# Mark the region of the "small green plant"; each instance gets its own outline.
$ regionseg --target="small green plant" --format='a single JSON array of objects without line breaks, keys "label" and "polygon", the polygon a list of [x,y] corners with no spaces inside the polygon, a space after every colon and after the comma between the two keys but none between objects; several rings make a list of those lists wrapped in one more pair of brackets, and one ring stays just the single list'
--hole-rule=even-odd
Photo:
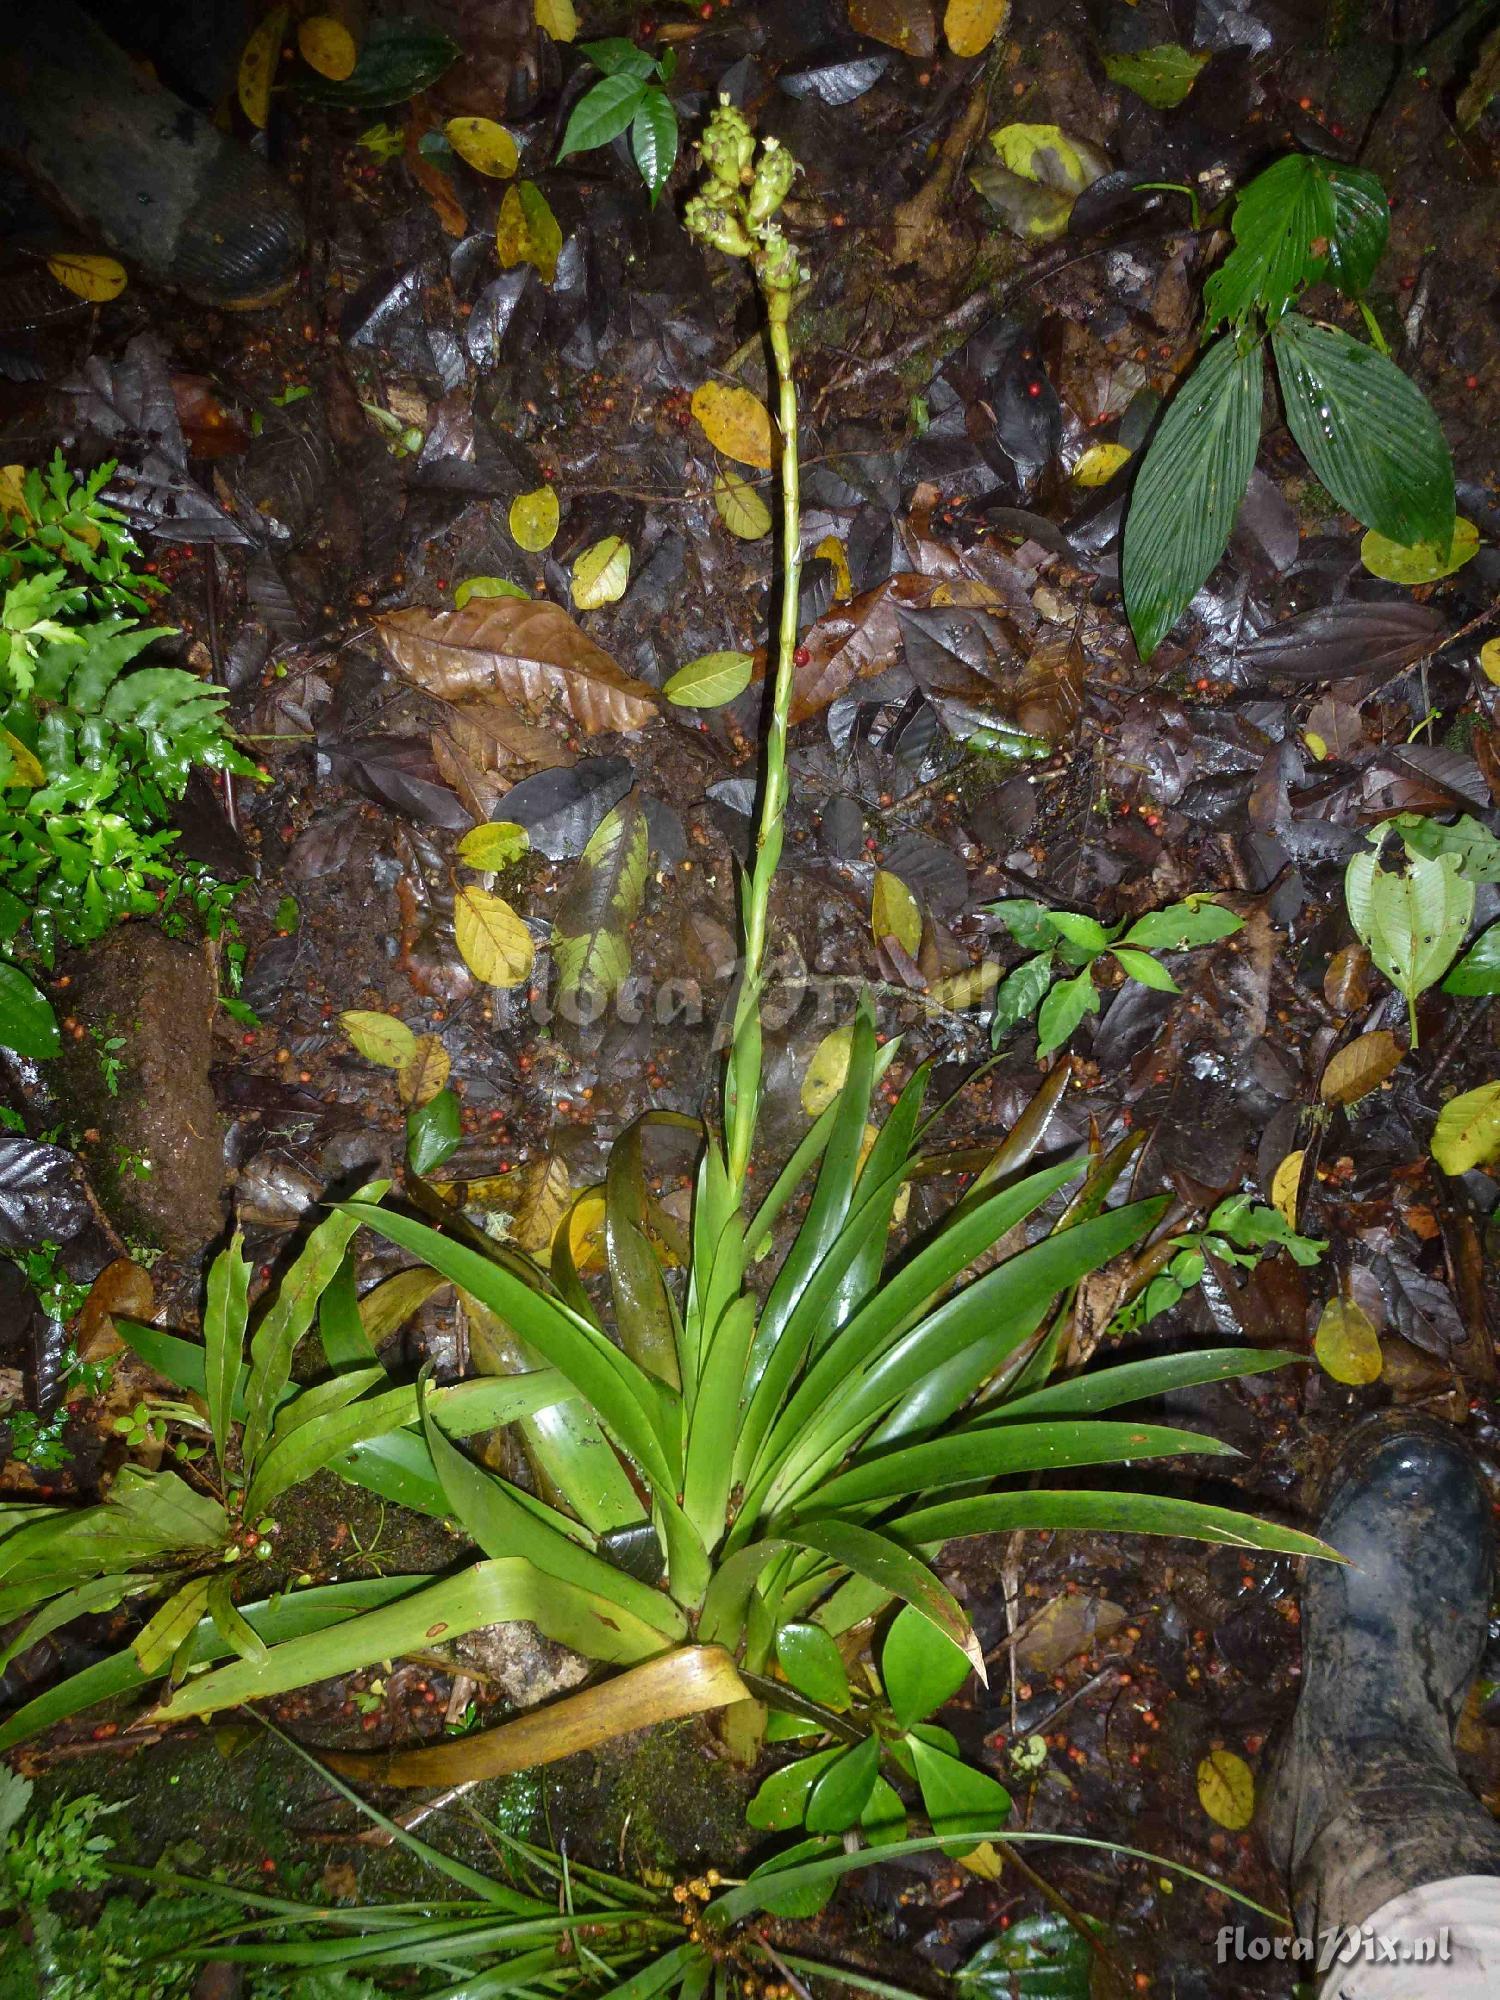
[{"label": "small green plant", "polygon": [[[881,1646],[879,1672],[867,1665],[862,1688],[850,1675],[839,1647],[823,1627],[802,1620],[785,1624],[777,1634],[776,1659],[786,1683],[808,1705],[799,1712],[773,1712],[767,1731],[767,1741],[833,1736],[834,1742],[772,1772],[751,1801],[746,1816],[753,1827],[777,1831],[800,1826],[812,1837],[779,1858],[785,1863],[835,1851],[845,1834],[858,1827],[869,1844],[880,1845],[906,1838],[909,1815],[899,1787],[915,1785],[934,1833],[961,1837],[1005,1824],[1011,1805],[1011,1795],[998,1780],[964,1760],[955,1737],[930,1719],[968,1679],[973,1661],[909,1605],[892,1622]],[[963,1852],[971,1842],[961,1839],[954,1851]]]},{"label": "small green plant", "polygon": [[[1461,815],[1451,824],[1415,814],[1401,814],[1385,824],[1399,833],[1410,855],[1440,862],[1445,855],[1455,858],[1460,884],[1478,885],[1500,883],[1500,841],[1471,815]],[[1443,980],[1443,991],[1456,996],[1490,997],[1500,993],[1500,924],[1492,924],[1477,937]]]},{"label": "small green plant", "polygon": [[[1243,927],[1243,920],[1207,897],[1192,898],[1108,928],[1086,914],[1050,909],[1030,899],[1005,899],[984,907],[1004,924],[1019,945],[1035,954],[1013,969],[997,988],[991,1017],[992,1042],[997,1048],[1002,1036],[1038,1011],[1038,1057],[1049,1055],[1064,1044],[1086,1015],[1098,1012],[1101,998],[1093,976],[1096,963],[1108,955],[1129,980],[1173,994],[1180,990],[1157,954],[1186,950],[1233,935]],[[1058,977],[1060,968],[1069,968],[1068,977]]]},{"label": "small green plant", "polygon": [[[1432,840],[1429,833],[1417,832],[1417,847],[1406,837],[1404,866],[1388,870],[1381,859],[1393,826],[1387,821],[1369,832],[1370,852],[1354,855],[1345,872],[1345,896],[1350,922],[1378,968],[1406,999],[1411,1048],[1418,1047],[1416,999],[1445,976],[1467,934],[1475,902],[1474,882],[1465,874],[1463,853]],[[1430,831],[1434,822],[1417,822]]]},{"label": "small green plant", "polygon": [[32,1057],[52,1055],[59,1046],[55,1016],[21,961],[52,965],[59,945],[87,945],[125,917],[155,913],[163,899],[210,893],[202,866],[177,859],[169,812],[196,767],[253,775],[258,769],[231,744],[223,729],[224,694],[183,669],[133,664],[157,640],[173,633],[138,621],[157,582],[131,566],[137,550],[118,513],[99,497],[114,467],[108,464],[76,484],[58,452],[45,475],[35,467],[0,489],[0,1030],[0,1042]]},{"label": "small green plant", "polygon": [[574,106],[558,152],[559,161],[575,153],[604,146],[629,129],[632,155],[654,206],[671,175],[679,149],[678,115],[666,91],[675,73],[675,51],[669,49],[658,59],[620,36],[579,44],[579,51],[603,74]]},{"label": "small green plant", "polygon": [[1301,1237],[1277,1209],[1255,1203],[1250,1195],[1242,1193],[1227,1197],[1214,1208],[1202,1230],[1174,1234],[1148,1249],[1140,1261],[1137,1286],[1110,1322],[1109,1333],[1114,1338],[1138,1330],[1163,1313],[1175,1308],[1188,1291],[1200,1284],[1209,1259],[1252,1270],[1270,1248],[1284,1248],[1298,1265],[1315,1266],[1328,1247],[1326,1240]]},{"label": "small green plant", "polygon": [[[1397,545],[1432,543],[1445,552],[1455,531],[1455,495],[1451,458],[1436,416],[1418,388],[1393,363],[1362,296],[1387,246],[1389,210],[1379,179],[1364,169],[1301,153],[1276,162],[1244,187],[1232,214],[1233,248],[1205,286],[1205,335],[1226,329],[1206,348],[1171,402],[1136,476],[1123,536],[1122,577],[1127,612],[1141,658],[1150,658],[1223,555],[1254,465],[1260,432],[1266,342],[1274,355],[1288,427],[1320,482],[1338,504]],[[1371,345],[1292,309],[1309,288],[1325,281],[1362,307]]]},{"label": "small green plant", "polygon": [[107,1028],[96,1026],[89,1031],[97,1052],[101,1081],[107,1095],[112,1098],[117,1097],[125,1066],[121,1052],[127,1045],[126,1037],[108,1032]]}]

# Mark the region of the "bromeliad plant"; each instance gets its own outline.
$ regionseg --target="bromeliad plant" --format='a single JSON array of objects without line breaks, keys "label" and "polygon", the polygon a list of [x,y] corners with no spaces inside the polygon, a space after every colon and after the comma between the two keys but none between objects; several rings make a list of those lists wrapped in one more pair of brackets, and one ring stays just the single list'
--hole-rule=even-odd
[{"label": "bromeliad plant", "polygon": [[155,642],[173,632],[140,623],[158,582],[132,565],[138,551],[119,514],[99,497],[115,467],[106,464],[78,485],[57,453],[47,471],[0,468],[0,1043],[36,1058],[57,1053],[58,1030],[51,1006],[17,959],[26,955],[50,968],[59,944],[87,945],[124,917],[155,913],[162,902],[186,894],[212,913],[221,903],[199,865],[178,860],[169,815],[195,767],[253,775],[258,768],[231,744],[223,729],[224,693],[182,668],[132,665]]},{"label": "bromeliad plant", "polygon": [[[568,1227],[557,1231],[549,1271],[479,1234],[417,1171],[407,1189],[442,1228],[358,1197],[338,1210],[342,1228],[365,1223],[423,1262],[415,1282],[450,1281],[483,1317],[496,1365],[549,1370],[562,1388],[521,1427],[538,1475],[533,1493],[485,1469],[453,1444],[424,1406],[425,1464],[486,1561],[337,1628],[184,1680],[158,1713],[201,1714],[396,1655],[501,1619],[527,1617],[552,1637],[631,1672],[457,1746],[463,1778],[520,1767],[668,1716],[730,1705],[740,1748],[758,1741],[778,1633],[809,1620],[835,1639],[900,1599],[982,1668],[977,1641],[930,1559],[949,1537],[1026,1527],[1157,1532],[1303,1554],[1329,1553],[1310,1537],[1216,1506],[1112,1488],[1032,1489],[1033,1474],[1227,1449],[1203,1435],[1107,1415],[1140,1397],[1280,1366],[1291,1354],[1226,1350],[1141,1361],[1072,1381],[1050,1382],[1077,1283],[1146,1234],[1162,1211],[1160,1199],[1104,1206],[1132,1150],[1030,1170],[1069,1079],[1062,1065],[941,1222],[891,1271],[886,1258],[902,1192],[944,1167],[925,1147],[930,1063],[916,1069],[876,1133],[870,1111],[896,1047],[879,1047],[869,1005],[857,1009],[844,1082],[753,1211],[746,1202],[763,1077],[759,1006],[772,885],[782,842],[798,587],[797,407],[788,334],[789,303],[803,272],[774,217],[797,169],[770,141],[758,156],[743,117],[723,106],[702,141],[707,183],[686,214],[696,234],[752,262],[767,309],[782,438],[783,599],[756,855],[742,887],[744,955],[725,1078],[723,1131],[666,1111],[644,1113],[613,1147],[602,1197],[613,1325],[608,1328],[574,1268]],[[690,1232],[681,1248],[648,1187],[643,1142],[651,1130],[687,1128],[701,1143]],[[382,1778],[417,1785],[453,1775],[454,1745],[382,1759]],[[762,1294],[753,1277],[807,1183],[807,1207]]]},{"label": "bromeliad plant", "polygon": [[[1301,153],[1284,158],[1260,174],[1240,194],[1232,219],[1234,247],[1206,283],[1204,334],[1224,329],[1204,351],[1164,415],[1135,480],[1123,538],[1122,578],[1127,611],[1140,656],[1149,659],[1205,581],[1226,548],[1254,465],[1260,432],[1266,343],[1274,355],[1288,427],[1319,481],[1341,507],[1397,545],[1432,544],[1445,555],[1455,530],[1455,491],[1450,455],[1436,416],[1421,392],[1396,366],[1362,297],[1388,245],[1388,205],[1378,177],[1358,167]],[[1361,306],[1371,344],[1293,309],[1306,290],[1325,281]]]}]

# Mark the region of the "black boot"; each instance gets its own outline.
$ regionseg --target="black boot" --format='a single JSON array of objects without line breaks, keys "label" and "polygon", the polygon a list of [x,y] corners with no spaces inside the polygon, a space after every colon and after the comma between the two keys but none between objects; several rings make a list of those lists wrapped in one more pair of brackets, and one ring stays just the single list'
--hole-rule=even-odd
[{"label": "black boot", "polygon": [[37,0],[37,4],[0,6],[0,154],[8,155],[63,209],[131,263],[212,305],[247,308],[272,302],[291,285],[301,256],[304,230],[289,192],[253,156],[138,68],[73,0]]},{"label": "black boot", "polygon": [[1314,1936],[1329,1926],[1359,1925],[1389,1899],[1420,1884],[1466,1875],[1500,1875],[1500,1827],[1457,1774],[1453,1732],[1485,1644],[1494,1552],[1490,1501],[1475,1465],[1454,1432],[1420,1417],[1401,1416],[1358,1436],[1339,1467],[1318,1533],[1348,1559],[1348,1565],[1309,1564],[1302,1594],[1303,1675],[1298,1707],[1269,1788],[1265,1839],[1274,1859],[1288,1877],[1300,1934]]}]

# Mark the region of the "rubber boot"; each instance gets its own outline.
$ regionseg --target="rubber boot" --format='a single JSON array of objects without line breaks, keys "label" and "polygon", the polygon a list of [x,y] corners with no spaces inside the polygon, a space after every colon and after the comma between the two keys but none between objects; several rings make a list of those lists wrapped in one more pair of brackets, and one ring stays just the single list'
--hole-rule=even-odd
[{"label": "rubber boot", "polygon": [[1477,1468],[1458,1437],[1440,1424],[1403,1414],[1359,1435],[1338,1467],[1318,1533],[1349,1561],[1309,1563],[1302,1596],[1303,1674],[1298,1706],[1268,1787],[1266,1846],[1287,1877],[1300,1935],[1317,1937],[1326,1927],[1359,1925],[1393,1897],[1422,1884],[1467,1875],[1500,1875],[1500,1827],[1458,1776],[1453,1746],[1456,1723],[1485,1646],[1493,1561],[1492,1509]]},{"label": "rubber boot", "polygon": [[138,68],[73,0],[36,0],[36,4],[4,8],[0,32],[0,152],[14,160],[59,207],[123,258],[208,304],[242,310],[271,303],[289,288],[301,259],[304,229],[290,194],[257,159]]}]

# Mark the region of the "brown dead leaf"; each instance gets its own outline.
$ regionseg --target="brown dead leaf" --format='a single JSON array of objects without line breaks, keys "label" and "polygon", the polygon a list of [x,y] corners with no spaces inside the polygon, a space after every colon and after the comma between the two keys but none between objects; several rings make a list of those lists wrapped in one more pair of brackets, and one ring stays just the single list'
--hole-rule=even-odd
[{"label": "brown dead leaf", "polygon": [[81,1362],[95,1362],[120,1351],[124,1344],[113,1323],[115,1313],[133,1320],[148,1320],[154,1308],[154,1286],[149,1272],[126,1257],[113,1260],[94,1281],[80,1315],[77,1332],[77,1351]]},{"label": "brown dead leaf", "polygon": [[450,709],[446,727],[432,733],[432,751],[440,776],[455,790],[467,810],[482,824],[497,817],[498,804],[513,784],[538,771],[568,765],[575,760],[552,732],[524,722],[504,700],[488,699]]},{"label": "brown dead leaf", "polygon": [[937,44],[937,21],[933,0],[851,0],[849,12],[850,25],[856,33],[894,48],[917,62],[927,62],[935,55]]},{"label": "brown dead leaf", "polygon": [[1339,1015],[1348,1015],[1358,1012],[1367,1002],[1371,987],[1371,960],[1368,952],[1362,944],[1355,942],[1344,947],[1332,956],[1324,976],[1323,987],[1325,1002]]},{"label": "brown dead leaf", "polygon": [[[897,606],[921,600],[929,587],[924,578],[899,573],[846,604],[836,604],[805,634],[801,651],[807,656],[804,665],[796,668],[790,718],[793,723],[803,721],[825,708],[857,680],[880,673],[899,657],[903,640]],[[759,679],[766,671],[765,651],[756,655],[755,677]]]},{"label": "brown dead leaf", "polygon": [[1388,1030],[1377,1030],[1357,1038],[1335,1053],[1324,1069],[1319,1089],[1323,1102],[1347,1106],[1356,1102],[1385,1081],[1402,1062],[1404,1051]]},{"label": "brown dead leaf", "polygon": [[468,231],[467,216],[451,178],[421,152],[420,142],[427,132],[437,128],[437,121],[425,100],[419,99],[414,105],[405,127],[404,164],[429,201],[445,233],[460,240]]},{"label": "brown dead leaf", "polygon": [[397,668],[410,681],[442,699],[457,703],[498,694],[532,720],[560,707],[585,732],[638,730],[659,713],[652,688],[630,677],[556,605],[544,600],[474,599],[460,611],[435,612],[416,606],[378,618],[377,628]]},{"label": "brown dead leaf", "polygon": [[1071,1659],[1110,1638],[1126,1621],[1127,1614],[1121,1607],[1104,1598],[1088,1594],[1064,1594],[1054,1598],[1038,1612],[1016,1643],[1016,1665],[1026,1672],[1053,1673]]}]

